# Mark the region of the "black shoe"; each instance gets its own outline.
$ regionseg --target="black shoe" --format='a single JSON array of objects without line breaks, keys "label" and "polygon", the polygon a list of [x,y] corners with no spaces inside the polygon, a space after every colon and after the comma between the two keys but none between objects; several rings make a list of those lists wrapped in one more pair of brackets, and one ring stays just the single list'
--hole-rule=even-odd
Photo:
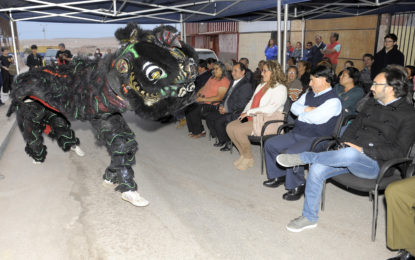
[{"label": "black shoe", "polygon": [[221,151],[230,151],[232,148],[232,142],[226,142],[224,146],[219,150]]},{"label": "black shoe", "polygon": [[4,104],[1,100],[0,102],[0,106],[4,105]]},{"label": "black shoe", "polygon": [[397,257],[390,258],[387,260],[415,260],[415,257],[411,255],[408,251],[404,250],[401,250],[399,254],[399,255],[395,256]]},{"label": "black shoe", "polygon": [[285,183],[285,176],[281,176],[283,177],[273,178],[275,179],[269,179],[263,182],[263,185],[266,187],[272,188],[276,188]]},{"label": "black shoe", "polygon": [[219,141],[213,145],[216,147],[221,147],[225,145],[226,143],[226,141],[221,142]]},{"label": "black shoe", "polygon": [[305,185],[303,184],[295,188],[288,191],[287,193],[283,194],[283,199],[285,200],[292,201],[299,200],[304,193],[305,189]]}]

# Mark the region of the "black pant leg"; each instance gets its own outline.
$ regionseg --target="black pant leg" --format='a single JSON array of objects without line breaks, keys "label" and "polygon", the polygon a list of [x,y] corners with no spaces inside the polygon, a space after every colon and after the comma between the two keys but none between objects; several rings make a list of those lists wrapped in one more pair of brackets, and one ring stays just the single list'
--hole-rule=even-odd
[{"label": "black pant leg", "polygon": [[215,120],[215,124],[214,124],[219,142],[225,142],[230,141],[230,139],[227,134],[226,129],[227,124],[228,122],[225,115],[221,115]]},{"label": "black pant leg", "polygon": [[216,119],[220,117],[221,116],[219,112],[217,110],[213,110],[213,111],[208,112],[205,117],[207,126],[209,129],[210,133],[212,137],[217,137],[218,135],[215,127],[215,123]]},{"label": "black pant leg", "polygon": [[199,134],[204,130],[201,117],[201,105],[199,104],[195,104],[195,106],[194,106],[188,110],[188,113],[186,113],[186,118],[189,130],[192,134]]}]

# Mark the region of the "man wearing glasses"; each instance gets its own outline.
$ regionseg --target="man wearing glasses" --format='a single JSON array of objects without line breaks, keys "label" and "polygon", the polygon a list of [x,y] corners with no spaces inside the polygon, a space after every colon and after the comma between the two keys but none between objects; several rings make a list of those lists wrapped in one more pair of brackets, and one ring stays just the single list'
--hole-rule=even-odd
[{"label": "man wearing glasses", "polygon": [[380,71],[388,65],[393,64],[404,66],[404,55],[398,49],[397,41],[398,39],[395,34],[387,34],[384,38],[384,47],[382,50],[375,54],[374,61],[372,65],[371,72],[371,77],[372,79],[381,72]]},{"label": "man wearing glasses", "polygon": [[372,179],[377,178],[380,168],[385,161],[398,157],[404,157],[415,139],[413,132],[415,125],[415,111],[412,105],[406,100],[407,90],[406,73],[401,66],[389,65],[377,75],[371,88],[373,95],[365,104],[362,110],[347,128],[341,139],[343,148],[336,150],[318,153],[310,152],[305,152],[298,154],[279,154],[276,159],[278,164],[285,167],[292,167],[300,165],[310,164],[305,191],[305,200],[301,216],[291,221],[287,226],[288,231],[299,232],[302,230],[317,227],[318,213],[323,185],[326,179],[345,173],[351,173],[361,178]]}]

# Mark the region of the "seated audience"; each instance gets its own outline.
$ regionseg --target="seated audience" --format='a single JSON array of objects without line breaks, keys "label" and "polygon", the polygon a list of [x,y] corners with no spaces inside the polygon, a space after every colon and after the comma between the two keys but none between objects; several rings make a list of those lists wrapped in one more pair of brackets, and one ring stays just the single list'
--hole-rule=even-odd
[{"label": "seated audience", "polygon": [[208,66],[208,64],[206,60],[199,60],[198,67],[197,66],[198,71],[198,75],[195,80],[194,85],[195,83],[195,92],[198,92],[206,83],[212,75],[211,71],[209,71],[207,64]]},{"label": "seated audience", "polygon": [[251,83],[253,90],[254,91],[256,87],[254,84],[255,84],[255,80],[253,72],[249,69],[249,59],[244,57],[240,59],[239,62],[245,65],[246,69],[245,77],[247,77],[247,78]]},{"label": "seated audience", "polygon": [[359,82],[359,72],[356,68],[352,67],[348,67],[341,72],[340,79],[340,83],[335,86],[334,90],[339,97],[341,101],[343,110],[345,111],[345,116],[353,114],[356,114],[356,105],[359,100],[364,96],[364,92],[362,88],[358,86]]},{"label": "seated audience", "polygon": [[220,61],[213,64],[213,76],[209,78],[205,85],[196,93],[196,102],[189,106],[185,110],[186,120],[189,132],[189,137],[196,138],[204,137],[206,134],[202,122],[202,108],[204,113],[208,112],[209,109],[214,109],[214,105],[218,104],[223,98],[229,86],[229,80],[226,76],[226,69],[224,64]]},{"label": "seated audience", "polygon": [[349,60],[347,60],[344,64],[344,68],[353,67],[354,67],[354,65],[353,61]]},{"label": "seated audience", "polygon": [[265,62],[266,61],[262,60],[258,62],[258,66],[255,71],[254,74],[254,81],[255,85],[254,83],[253,87],[255,91],[256,86],[260,84],[262,80],[262,74],[261,76],[262,72],[263,66],[265,63]]},{"label": "seated audience", "polygon": [[220,104],[218,110],[211,110],[206,116],[206,122],[212,136],[217,136],[217,141],[213,146],[222,147],[219,151],[228,151],[232,148],[232,144],[226,132],[226,125],[230,122],[237,119],[250,99],[253,93],[251,83],[246,74],[246,66],[242,63],[237,63],[233,66],[232,73],[233,80],[230,82],[230,86],[227,91],[224,98]]},{"label": "seated audience", "polygon": [[297,66],[298,70],[298,79],[301,81],[303,89],[303,93],[305,93],[309,87],[310,77],[310,73],[311,65],[309,62],[303,61],[299,61]]},{"label": "seated audience", "polygon": [[370,92],[370,90],[373,80],[372,82],[371,75],[371,68],[374,61],[374,56],[370,54],[367,53],[363,55],[363,61],[364,67],[360,72],[360,77],[359,81],[361,85],[365,92],[366,93]]},{"label": "seated audience", "polygon": [[408,74],[407,78],[408,84],[408,89],[409,95],[412,99],[414,95],[414,91],[415,75],[415,66],[406,65],[405,68]]},{"label": "seated audience", "polygon": [[303,52],[303,55],[302,60],[306,61],[311,63],[312,59],[312,49],[313,45],[312,42],[307,42],[306,47]]},{"label": "seated audience", "polygon": [[290,66],[295,66],[297,62],[297,60],[293,57],[289,57],[287,63],[287,64],[290,68]]},{"label": "seated audience", "polygon": [[292,57],[297,61],[301,59],[302,46],[301,42],[297,42],[294,50],[291,55],[291,57]]},{"label": "seated audience", "polygon": [[287,74],[287,78],[288,96],[291,101],[296,101],[299,97],[303,90],[302,85],[300,81],[297,77],[298,75],[298,71],[297,67],[293,66],[290,66],[288,69]]},{"label": "seated audience", "polygon": [[391,183],[386,189],[385,195],[387,206],[387,246],[391,249],[395,250],[399,249],[400,251],[399,255],[393,258],[387,260],[415,260],[415,225],[414,220],[415,208],[414,204],[415,200],[415,176],[413,177]]},{"label": "seated audience", "polygon": [[253,167],[254,161],[251,151],[251,145],[248,137],[253,131],[253,123],[252,116],[262,113],[265,114],[272,114],[278,111],[282,113],[287,97],[286,78],[280,65],[276,62],[271,60],[265,62],[262,73],[263,82],[259,85],[258,85],[252,97],[241,114],[238,119],[231,122],[227,125],[226,130],[227,133],[233,143],[237,148],[240,154],[240,158],[233,163],[235,167],[240,170],[245,170],[249,167]]},{"label": "seated audience", "polygon": [[217,60],[213,58],[208,58],[206,59],[207,63],[207,66],[209,71],[212,71],[213,69],[214,64],[218,61]]},{"label": "seated audience", "polygon": [[276,164],[275,159],[280,153],[297,153],[307,151],[311,148],[311,145],[315,138],[323,136],[331,135],[334,129],[342,110],[341,103],[337,95],[334,91],[331,86],[334,74],[330,68],[322,66],[312,68],[310,84],[311,89],[291,105],[291,112],[298,117],[295,121],[293,129],[287,133],[270,138],[265,143],[265,154],[267,174],[268,180],[264,181],[263,185],[270,188],[275,188],[285,183],[285,186],[288,191],[283,195],[283,199],[291,201],[298,200],[304,194],[305,186],[304,167],[288,168],[281,167]]},{"label": "seated audience", "polygon": [[[367,179],[377,179],[382,164],[391,159],[399,157],[405,157],[410,147],[415,141],[413,130],[415,126],[415,110],[407,101],[406,97],[407,93],[406,74],[401,66],[388,66],[376,76],[371,89],[373,97],[368,100],[362,110],[347,128],[341,139],[343,148],[335,150],[317,153],[313,152],[288,152],[277,157],[277,163],[284,167],[294,167],[301,165],[310,164],[307,180],[303,210],[301,216],[291,221],[287,226],[288,231],[299,232],[302,230],[317,227],[318,213],[323,185],[327,179],[341,174],[350,173],[360,178]],[[412,225],[414,224],[412,213]],[[408,246],[413,248],[413,244]]]}]

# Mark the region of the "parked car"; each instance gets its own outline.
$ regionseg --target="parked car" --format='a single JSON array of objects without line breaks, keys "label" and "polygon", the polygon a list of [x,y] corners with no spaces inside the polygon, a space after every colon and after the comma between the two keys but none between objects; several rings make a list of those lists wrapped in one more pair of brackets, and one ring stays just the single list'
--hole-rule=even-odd
[{"label": "parked car", "polygon": [[57,63],[56,56],[57,51],[58,53],[58,49],[47,49],[44,56],[43,60],[43,64],[44,66],[53,65]]},{"label": "parked car", "polygon": [[196,48],[195,50],[198,55],[199,60],[200,59],[204,59],[205,60],[209,58],[214,58],[215,60],[219,60],[217,56],[214,51],[213,51],[209,49],[202,49]]}]

